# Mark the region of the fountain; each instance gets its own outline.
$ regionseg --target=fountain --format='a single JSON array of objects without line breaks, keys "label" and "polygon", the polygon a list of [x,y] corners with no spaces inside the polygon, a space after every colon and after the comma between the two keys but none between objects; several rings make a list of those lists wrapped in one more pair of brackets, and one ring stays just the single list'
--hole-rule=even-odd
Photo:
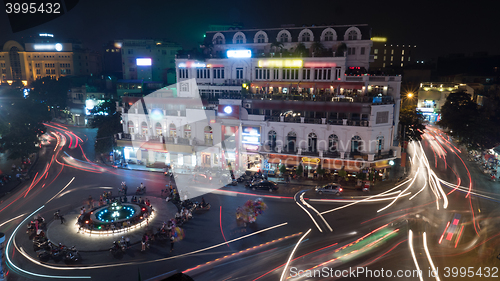
[{"label": "fountain", "polygon": [[122,203],[116,200],[109,205],[109,206],[99,209],[95,211],[95,217],[97,221],[104,222],[117,222],[130,219],[136,214],[136,205],[131,204],[127,204],[123,205]]}]

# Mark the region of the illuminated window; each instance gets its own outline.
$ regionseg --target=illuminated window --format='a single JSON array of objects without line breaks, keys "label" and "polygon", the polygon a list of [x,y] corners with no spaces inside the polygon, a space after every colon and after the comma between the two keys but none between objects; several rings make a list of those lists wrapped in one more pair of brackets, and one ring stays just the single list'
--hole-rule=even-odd
[{"label": "illuminated window", "polygon": [[404,55],[404,50],[402,50],[402,55]]},{"label": "illuminated window", "polygon": [[374,57],[374,60],[377,60],[378,58],[378,56],[376,54]]},{"label": "illuminated window", "polygon": [[404,57],[402,55],[401,60],[402,61],[404,61]]},{"label": "illuminated window", "polygon": [[374,54],[378,54],[378,49],[374,49]]},{"label": "illuminated window", "polygon": [[391,61],[393,61],[393,56],[391,56]]},{"label": "illuminated window", "polygon": [[383,66],[384,68],[386,65],[384,61]]},{"label": "illuminated window", "polygon": [[410,61],[410,57],[408,57],[408,61]]},{"label": "illuminated window", "polygon": [[394,54],[394,49],[392,49],[391,52],[391,54]]},{"label": "illuminated window", "polygon": [[401,67],[403,67],[403,63],[401,63]]}]

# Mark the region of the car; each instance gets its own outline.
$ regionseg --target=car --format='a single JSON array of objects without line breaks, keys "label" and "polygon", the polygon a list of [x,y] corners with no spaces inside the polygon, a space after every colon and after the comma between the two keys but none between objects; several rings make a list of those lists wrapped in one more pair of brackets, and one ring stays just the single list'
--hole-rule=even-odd
[{"label": "car", "polygon": [[315,189],[315,191],[319,194],[328,193],[330,194],[341,195],[343,191],[343,189],[340,184],[336,183],[330,183],[319,187],[318,185]]},{"label": "car", "polygon": [[267,190],[271,191],[278,190],[278,186],[276,182],[266,180],[262,180],[253,183],[248,187],[252,189],[252,190],[261,189]]},{"label": "car", "polygon": [[205,174],[198,173],[193,175],[192,180],[193,182],[202,183],[211,183],[212,181],[212,177],[210,176],[205,175]]}]

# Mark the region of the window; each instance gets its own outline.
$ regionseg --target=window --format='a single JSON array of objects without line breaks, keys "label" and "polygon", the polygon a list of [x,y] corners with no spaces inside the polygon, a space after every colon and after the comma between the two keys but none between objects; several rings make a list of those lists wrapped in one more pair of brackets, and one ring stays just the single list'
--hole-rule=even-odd
[{"label": "window", "polygon": [[314,79],[317,80],[331,80],[331,68],[316,68],[314,71]]},{"label": "window", "polygon": [[403,63],[401,63],[401,67],[403,67]]},{"label": "window", "polygon": [[353,46],[352,48],[348,48],[348,55],[355,55],[355,49]]},{"label": "window", "polygon": [[270,69],[263,68],[263,69],[256,68],[256,74],[255,79],[259,79],[260,80],[264,79],[265,80],[269,80],[270,78]]},{"label": "window", "polygon": [[324,37],[324,41],[333,41],[333,32],[329,31],[325,33]]},{"label": "window", "polygon": [[378,54],[378,49],[374,49],[374,54]]},{"label": "window", "polygon": [[236,68],[236,79],[243,79],[243,68]]},{"label": "window", "polygon": [[310,32],[304,32],[302,35],[301,41],[304,42],[308,42],[310,41],[310,37],[311,37],[309,33]]},{"label": "window", "polygon": [[283,68],[282,73],[283,74],[282,79],[293,80],[297,80],[298,78],[298,69],[287,68]]},{"label": "window", "polygon": [[363,55],[365,54],[365,47],[361,47],[360,54]]},{"label": "window", "polygon": [[383,56],[383,61],[386,61],[386,56]]},{"label": "window", "polygon": [[50,69],[46,69],[46,74],[50,74]]},{"label": "window", "polygon": [[401,60],[402,61],[404,61],[404,57],[402,55]]},{"label": "window", "polygon": [[235,43],[238,44],[243,44],[244,39],[242,35],[237,35],[235,39]]},{"label": "window", "polygon": [[179,78],[189,78],[188,75],[188,69],[179,69]]},{"label": "window", "polygon": [[384,49],[384,54],[387,54],[387,49]]},{"label": "window", "polygon": [[210,78],[210,69],[197,69],[197,78],[201,78],[206,79]]},{"label": "window", "polygon": [[303,71],[303,75],[302,79],[305,80],[310,80],[310,74],[311,70],[308,68],[304,68]]},{"label": "window", "polygon": [[66,74],[71,74],[71,69],[66,69]]},{"label": "window", "polygon": [[224,68],[214,68],[213,71],[213,78],[218,79],[224,79]]},{"label": "window", "polygon": [[392,56],[391,56],[391,60],[392,62],[394,57]]},{"label": "window", "polygon": [[394,54],[394,49],[392,49],[391,52],[391,54]]},{"label": "window", "polygon": [[382,112],[377,112],[376,119],[376,124],[383,124],[388,123],[389,111],[384,111]]},{"label": "window", "polygon": [[213,41],[214,41],[214,44],[223,44],[223,38],[221,36],[217,36]]},{"label": "window", "polygon": [[329,145],[328,148],[329,152],[335,152],[337,151],[338,137],[337,135],[333,134],[329,136],[328,141]]},{"label": "window", "polygon": [[404,55],[404,50],[402,50],[402,55]]},{"label": "window", "polygon": [[279,69],[273,69],[273,79],[278,80],[279,78]]},{"label": "window", "polygon": [[265,43],[265,38],[264,34],[259,34],[257,38],[257,43]]},{"label": "window", "polygon": [[283,32],[280,36],[280,42],[284,43],[289,41],[288,34],[284,33]]},{"label": "window", "polygon": [[41,74],[41,69],[36,69],[36,74]]},{"label": "window", "polygon": [[[6,74],[6,69],[4,68],[2,68],[2,74]],[[39,69],[36,70],[39,71]],[[37,74],[39,74],[38,72]]]},{"label": "window", "polygon": [[351,30],[348,34],[348,40],[357,40],[357,36],[358,36],[356,31],[355,30]]},{"label": "window", "polygon": [[135,68],[129,68],[129,72],[135,72]]},{"label": "window", "polygon": [[129,55],[132,54],[133,54],[133,49],[129,49],[127,50]]},{"label": "window", "polygon": [[410,61],[410,57],[408,57],[408,61]]},{"label": "window", "polygon": [[377,60],[378,58],[378,56],[376,55],[374,55],[374,60]]}]

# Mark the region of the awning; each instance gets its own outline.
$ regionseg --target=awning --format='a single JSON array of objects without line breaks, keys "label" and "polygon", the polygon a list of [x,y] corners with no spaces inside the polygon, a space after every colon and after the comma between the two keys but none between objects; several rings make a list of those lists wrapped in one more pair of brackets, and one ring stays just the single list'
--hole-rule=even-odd
[{"label": "awning", "polygon": [[270,159],[269,158],[268,163],[273,164],[278,164],[280,163],[280,159],[276,158],[271,158],[273,159]]},{"label": "awning", "polygon": [[286,159],[287,160],[282,160],[282,164],[286,166],[297,166],[299,165],[299,161],[298,160]]}]

